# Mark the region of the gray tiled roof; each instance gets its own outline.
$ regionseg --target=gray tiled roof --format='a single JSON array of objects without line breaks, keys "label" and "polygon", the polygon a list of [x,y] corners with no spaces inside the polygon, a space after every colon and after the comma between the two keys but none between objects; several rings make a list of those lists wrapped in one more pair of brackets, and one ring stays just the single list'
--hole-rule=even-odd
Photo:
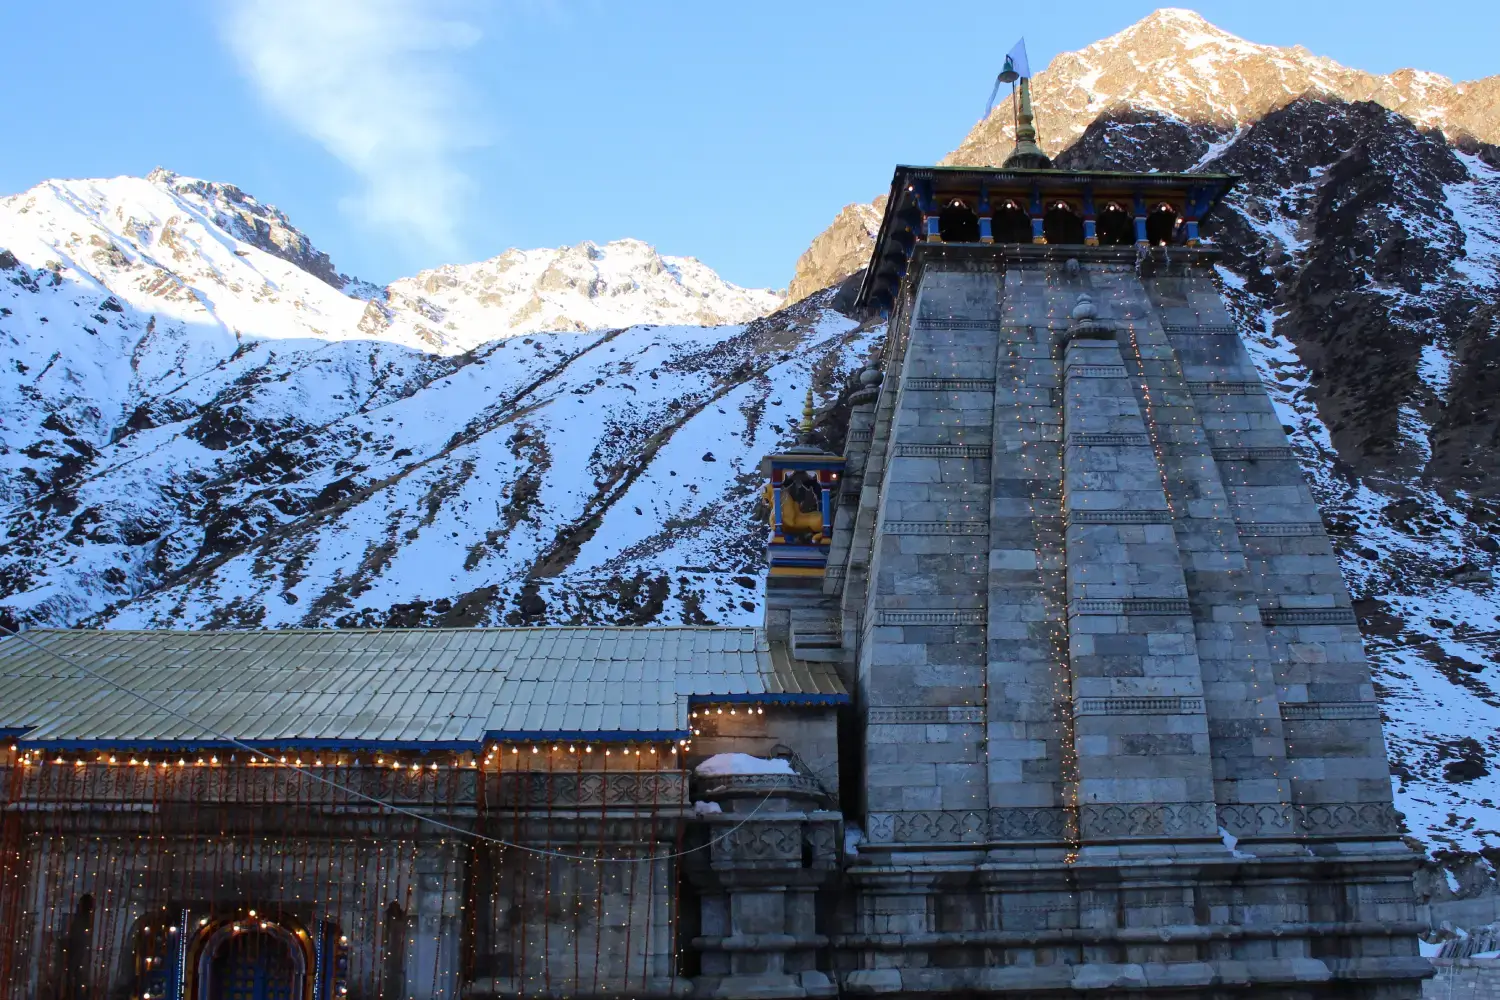
[{"label": "gray tiled roof", "polygon": [[[524,739],[570,734],[600,738],[667,737],[687,732],[688,702],[727,699],[844,704],[848,695],[829,666],[792,660],[759,629],[707,627],[657,628],[560,628],[287,630],[230,632],[34,630],[19,638],[0,638],[0,732],[28,742],[142,745],[161,743],[211,744],[230,739],[267,743],[472,745],[490,737]],[[86,666],[93,676],[50,653]]]}]

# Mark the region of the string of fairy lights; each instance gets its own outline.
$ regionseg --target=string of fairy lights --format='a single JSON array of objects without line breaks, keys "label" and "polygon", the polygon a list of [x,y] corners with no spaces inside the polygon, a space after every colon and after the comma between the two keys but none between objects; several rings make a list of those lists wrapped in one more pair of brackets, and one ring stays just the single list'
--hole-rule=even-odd
[{"label": "string of fairy lights", "polygon": [[[1147,359],[1140,342],[1139,324],[1125,323],[1142,404],[1141,408],[1167,505],[1175,524],[1186,515],[1178,508],[1182,498],[1191,498],[1199,479],[1189,475],[1186,456],[1169,455],[1164,434],[1157,419],[1157,402],[1152,390],[1153,378],[1147,374]],[[1253,643],[1245,642],[1244,669],[1241,673],[1249,679],[1257,718],[1265,749],[1266,766],[1274,782],[1281,814],[1289,828],[1294,823],[1288,777],[1282,773],[1287,757],[1274,751],[1276,747],[1286,747],[1279,729],[1279,708],[1274,727],[1266,712],[1266,705],[1279,705],[1274,677],[1270,679],[1270,691],[1257,664]],[[1162,334],[1160,346],[1168,347],[1166,357],[1150,359],[1165,369],[1155,377],[1164,387],[1173,383],[1186,387],[1185,376],[1177,353]],[[1242,544],[1236,523],[1232,516],[1212,517],[1212,529],[1217,548],[1222,552],[1238,551]],[[1198,471],[1218,478],[1216,463],[1210,458],[1203,458]],[[1176,472],[1175,478],[1169,476],[1169,457]],[[1194,518],[1194,524],[1201,526],[1205,518]]]},{"label": "string of fairy lights", "polygon": [[[554,863],[593,873],[599,909],[606,895],[630,907],[623,941],[597,941],[597,951],[624,955],[623,968],[594,969],[594,989],[645,989],[652,967],[675,978],[680,964],[671,863],[714,846],[754,819],[776,792],[770,790],[733,824],[720,824],[714,836],[685,849],[683,824],[677,822],[675,849],[638,855],[628,844],[657,844],[662,775],[681,774],[690,739],[613,744],[561,740],[489,743],[478,752],[447,752],[441,762],[416,752],[271,751],[236,740],[17,633],[20,643],[201,730],[222,749],[190,753],[104,751],[59,753],[9,743],[12,803],[40,816],[41,851],[23,850],[14,817],[0,846],[6,881],[37,890],[0,893],[0,926],[36,928],[37,942],[11,935],[0,949],[0,998],[19,996],[17,951],[52,955],[80,919],[84,898],[103,924],[86,945],[91,981],[107,982],[121,933],[139,934],[136,972],[146,984],[141,1000],[164,1000],[175,954],[181,987],[189,932],[284,932],[312,946],[333,996],[345,996],[350,982],[378,980],[384,996],[386,971],[361,965],[402,945],[402,954],[430,951],[434,985],[466,958],[445,945],[442,920],[423,938],[412,904],[420,879],[437,879],[432,892],[446,913],[459,886],[456,847],[464,843],[531,860],[504,869],[526,913],[526,894],[539,888],[540,928],[524,919],[490,931],[510,933],[521,993],[551,993],[551,918],[554,895],[567,891],[551,874]],[[605,823],[620,823],[603,788],[598,792],[600,839],[592,854],[554,847],[549,779],[541,848],[523,841],[537,825],[522,787],[513,790],[514,837],[493,836],[494,810],[482,808],[488,778],[530,779],[536,776],[644,777],[650,802],[634,804],[622,818],[635,832],[618,846],[604,840]],[[436,844],[394,829],[389,836],[309,836],[287,836],[294,819],[353,807],[439,829]],[[123,818],[134,839],[83,833],[68,807],[87,788],[96,793],[97,807]],[[455,790],[466,772],[478,776],[481,828],[469,829],[441,817],[454,813]],[[163,814],[238,808],[238,827],[162,826]],[[211,900],[245,898],[244,878],[273,879],[275,903],[256,908]],[[337,916],[339,935],[324,948],[321,925],[301,926],[302,903]],[[704,714],[764,717],[764,705],[737,703],[693,709],[695,728]],[[162,898],[207,899],[208,916],[144,904]],[[527,954],[540,943],[544,959],[527,970]],[[565,946],[576,951],[582,931],[575,927]],[[252,778],[257,772],[276,776],[274,786]],[[396,919],[379,914],[385,904],[398,907]],[[503,923],[506,917],[491,906],[492,920]],[[348,948],[350,938],[370,947]]]},{"label": "string of fairy lights", "polygon": [[[1061,482],[1066,466],[1066,423],[1059,427],[1053,447],[1043,450],[1047,434],[1040,429],[1036,436],[1036,459],[1029,459],[1030,505],[1038,554],[1038,583],[1051,652],[1054,730],[1059,756],[1058,778],[1060,798],[1065,816],[1064,835],[1066,864],[1076,864],[1081,852],[1080,788],[1081,776],[1077,750],[1076,724],[1072,708],[1074,696],[1069,629],[1067,579],[1065,567],[1049,570],[1039,555],[1046,550],[1042,538],[1044,523],[1059,523],[1065,533],[1065,497],[1061,493],[1055,498],[1043,495],[1044,483]],[[1062,296],[1049,296],[1045,327],[1040,330],[1047,343],[1035,345],[1045,350],[1045,356],[1026,362],[1018,358],[1017,368],[1024,364],[1021,384],[1067,386],[1063,359],[1057,357],[1052,341],[1054,330],[1066,326],[1072,311]],[[1044,456],[1047,467],[1039,467]]]}]

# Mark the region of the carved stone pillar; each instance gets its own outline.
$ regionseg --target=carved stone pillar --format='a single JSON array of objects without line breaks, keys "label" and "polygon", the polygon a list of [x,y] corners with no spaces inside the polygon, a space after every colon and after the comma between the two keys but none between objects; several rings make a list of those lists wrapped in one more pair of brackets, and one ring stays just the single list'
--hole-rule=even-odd
[{"label": "carved stone pillar", "polygon": [[703,816],[709,850],[689,855],[689,874],[700,895],[701,933],[692,943],[701,953],[701,973],[694,985],[694,995],[725,998],[797,998],[835,995],[836,987],[818,959],[827,955],[828,939],[816,932],[816,892],[839,870],[841,814],[824,809],[826,796],[811,779],[798,775],[736,775],[701,779],[700,800],[719,804],[724,811]]}]

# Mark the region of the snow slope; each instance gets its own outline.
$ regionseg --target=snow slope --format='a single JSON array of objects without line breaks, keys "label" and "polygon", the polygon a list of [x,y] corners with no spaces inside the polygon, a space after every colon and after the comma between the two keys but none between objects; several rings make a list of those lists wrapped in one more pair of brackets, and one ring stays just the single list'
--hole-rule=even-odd
[{"label": "snow slope", "polygon": [[529,618],[542,590],[559,590],[550,616],[590,613],[599,599],[626,616],[746,615],[740,583],[698,589],[676,568],[700,564],[755,575],[760,563],[714,519],[728,497],[750,498],[755,465],[795,416],[815,368],[823,391],[834,391],[875,335],[816,305],[758,320],[781,301],[774,293],[734,288],[694,260],[662,257],[640,242],[509,253],[479,264],[428,272],[380,291],[341,276],[281,214],[233,188],[156,172],[148,179],[52,182],[0,202],[0,506],[8,536],[0,561],[0,605],[11,622],[154,624],[331,624],[337,621],[505,621],[527,589]]}]

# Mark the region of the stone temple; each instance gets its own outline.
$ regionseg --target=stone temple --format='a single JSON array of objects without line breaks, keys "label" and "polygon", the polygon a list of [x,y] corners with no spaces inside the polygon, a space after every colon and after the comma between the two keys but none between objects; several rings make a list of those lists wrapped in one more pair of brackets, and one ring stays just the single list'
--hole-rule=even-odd
[{"label": "stone temple", "polygon": [[1374,693],[1351,605],[1316,506],[1215,284],[1215,250],[1200,231],[1234,177],[1057,171],[1035,147],[1024,96],[1018,153],[1001,169],[898,167],[859,303],[890,318],[885,352],[854,393],[843,455],[801,443],[765,460],[771,521],[765,627],[179,632],[38,631],[0,640],[0,927],[0,998],[822,997],[1415,998],[1431,966],[1418,956],[1411,875],[1418,860],[1400,838]]}]

